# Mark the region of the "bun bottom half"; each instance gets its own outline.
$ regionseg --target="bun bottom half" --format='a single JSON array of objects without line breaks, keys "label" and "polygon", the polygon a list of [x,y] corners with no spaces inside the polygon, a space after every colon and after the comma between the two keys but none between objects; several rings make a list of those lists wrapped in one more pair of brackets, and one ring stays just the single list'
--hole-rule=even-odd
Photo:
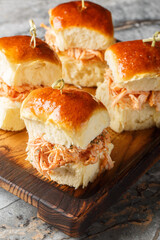
[{"label": "bun bottom half", "polygon": [[[82,186],[82,188],[86,187],[89,183],[89,182],[93,182],[97,177],[99,173],[100,169],[100,160],[93,164],[85,165],[84,164],[80,162],[78,163],[71,163],[67,164],[64,166],[59,167],[54,170],[50,171],[50,173],[48,173],[50,179],[53,181],[57,182],[58,184],[67,185],[76,189],[81,186]],[[27,160],[32,164],[33,159],[31,158],[30,153],[29,151],[28,154]],[[113,148],[113,144],[111,142],[108,146],[109,150],[109,154],[110,154]],[[106,167],[106,171],[108,168],[108,164]],[[105,170],[104,168],[103,171]]]},{"label": "bun bottom half", "polygon": [[65,83],[82,86],[83,87],[96,87],[98,82],[103,82],[104,80],[104,75],[106,67],[106,63],[99,60],[86,60],[88,61],[76,60],[71,58],[65,55],[59,55],[60,59],[62,63],[62,77],[65,81]]},{"label": "bun bottom half", "polygon": [[[67,185],[71,187],[77,188],[81,186],[83,188],[87,186],[89,182],[93,182],[99,174],[100,170],[105,171],[105,169],[110,169],[110,164],[109,159],[106,165],[101,168],[101,158],[99,155],[99,158],[97,162],[92,164],[92,163],[85,165],[81,162],[79,160],[78,162],[66,163],[65,165],[59,166],[53,170],[47,171],[47,173],[45,176],[53,181],[57,182],[59,184]],[[59,144],[67,147],[71,145],[66,141],[64,143],[65,134],[57,136],[59,138],[54,138],[55,132],[53,124],[51,129],[51,124],[47,124],[33,120],[28,119],[24,119],[28,133],[29,133],[29,141],[33,141],[39,138],[43,137],[43,139],[49,143],[55,144]],[[35,160],[35,156],[32,151],[28,144],[27,150],[28,154],[26,161],[27,159],[33,166],[38,171],[42,174],[44,173],[39,171],[39,167],[36,161],[33,160]],[[110,155],[113,148],[113,145],[110,141],[107,146],[108,148],[108,154]],[[59,131],[63,131],[60,128]],[[103,130],[99,133],[101,134]],[[76,144],[73,145],[76,146]]]},{"label": "bun bottom half", "polygon": [[5,97],[0,97],[0,110],[1,108],[0,115],[0,128],[4,130],[13,131],[19,131],[25,128],[24,120],[20,119],[20,111],[21,103],[17,102],[13,102],[9,99]]},{"label": "bun bottom half", "polygon": [[155,107],[151,107],[148,103],[145,103],[141,110],[135,110],[131,108],[118,106],[119,105],[112,106],[112,102],[110,98],[109,97],[109,93],[107,85],[105,82],[100,85],[99,86],[96,93],[96,97],[105,105],[108,111],[110,118],[110,128],[114,130],[115,132],[119,133],[123,131],[127,131],[140,130],[150,128],[156,126],[156,127],[160,127],[160,112],[156,111]]}]

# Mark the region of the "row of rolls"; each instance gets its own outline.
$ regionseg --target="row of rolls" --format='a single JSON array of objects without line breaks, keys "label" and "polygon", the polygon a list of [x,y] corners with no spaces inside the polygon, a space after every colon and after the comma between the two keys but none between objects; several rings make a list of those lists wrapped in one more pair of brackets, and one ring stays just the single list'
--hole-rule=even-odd
[{"label": "row of rolls", "polygon": [[[87,186],[89,182],[93,182],[103,171],[113,169],[116,159],[111,159],[111,152],[113,148],[107,128],[108,127],[119,133],[126,130],[138,130],[160,125],[160,45],[158,41],[159,34],[146,41],[138,40],[123,42],[115,42],[111,12],[99,5],[88,1],[83,5],[81,1],[74,1],[61,4],[54,8],[49,10],[49,18],[50,26],[40,25],[46,29],[45,41],[35,37],[35,46],[31,45],[31,36],[14,36],[0,38],[0,128],[9,131],[18,131],[27,128],[29,138],[27,145],[27,160],[42,174],[49,179],[75,188]],[[83,87],[96,87],[95,97],[83,89]]]}]

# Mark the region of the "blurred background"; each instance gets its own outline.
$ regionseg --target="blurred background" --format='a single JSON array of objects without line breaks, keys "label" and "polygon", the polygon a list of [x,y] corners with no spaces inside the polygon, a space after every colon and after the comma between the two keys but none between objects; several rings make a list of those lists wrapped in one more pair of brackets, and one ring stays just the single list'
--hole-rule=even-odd
[{"label": "blurred background", "polygon": [[[115,37],[122,40],[129,40],[136,39],[145,38],[152,35],[156,30],[160,29],[160,0],[93,0],[91,1],[97,3],[107,8],[112,12],[113,21],[115,29]],[[12,0],[0,0],[0,37],[18,34],[29,34],[29,26],[28,21],[30,18],[34,19],[38,30],[37,32],[39,37],[44,37],[44,30],[40,28],[40,24],[43,22],[48,25],[48,9],[52,8],[61,3],[66,2],[62,0]]]}]

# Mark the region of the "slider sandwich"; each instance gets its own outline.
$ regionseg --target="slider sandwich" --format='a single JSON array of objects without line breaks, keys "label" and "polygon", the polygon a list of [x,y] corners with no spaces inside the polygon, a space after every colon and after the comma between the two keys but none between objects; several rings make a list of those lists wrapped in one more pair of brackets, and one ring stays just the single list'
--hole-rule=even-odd
[{"label": "slider sandwich", "polygon": [[132,130],[145,129],[154,126],[160,127],[160,42],[156,42],[154,47],[151,42],[144,42],[141,40],[136,40],[134,41],[122,42],[113,45],[106,50],[105,55],[105,59],[109,66],[109,70],[106,70],[105,78],[105,82],[99,85],[96,95],[107,108],[110,116],[110,127],[117,132],[121,132],[124,130]]},{"label": "slider sandwich", "polygon": [[61,92],[60,90],[51,88],[44,88],[32,91],[24,101],[21,108],[21,116],[25,123],[29,135],[28,146],[27,148],[28,152],[27,160],[42,174],[51,180],[55,181],[60,184],[64,184],[78,188],[79,186],[86,187],[89,182],[93,182],[98,175],[105,170],[113,168],[113,162],[111,159],[110,155],[113,145],[110,140],[110,136],[106,129],[109,124],[108,112],[102,103],[98,102],[93,96],[86,92],[74,89],[65,89]]},{"label": "slider sandwich", "polygon": [[62,76],[66,83],[71,84],[82,86],[88,86],[86,87],[96,86],[97,82],[103,82],[104,78],[103,77],[106,65],[104,58],[104,52],[109,46],[115,42],[113,34],[113,27],[111,13],[106,9],[96,4],[91,2],[85,1],[85,5],[86,6],[82,7],[82,1],[74,1],[61,4],[54,8],[49,10],[50,23],[51,27],[47,27],[43,24],[40,25],[47,29],[45,37],[46,41],[49,45],[55,49],[59,56],[62,63]]},{"label": "slider sandwich", "polygon": [[34,48],[30,46],[31,37],[27,36],[14,36],[12,37],[6,37],[0,38],[0,128],[6,130],[11,130],[15,131],[23,129],[25,126],[24,122],[20,118],[20,108],[22,102],[30,92],[34,89],[45,86],[51,86],[53,82],[61,77],[61,64],[56,53],[43,41],[37,38],[36,41],[36,47]]}]

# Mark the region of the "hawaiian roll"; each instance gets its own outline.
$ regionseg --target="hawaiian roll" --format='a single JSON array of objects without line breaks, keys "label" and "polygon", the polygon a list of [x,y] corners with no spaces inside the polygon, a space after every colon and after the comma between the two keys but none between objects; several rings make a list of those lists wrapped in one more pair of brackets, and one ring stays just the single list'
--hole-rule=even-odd
[{"label": "hawaiian roll", "polygon": [[0,38],[0,79],[8,85],[12,87],[25,85],[26,84],[32,85],[47,86],[51,86],[53,82],[61,78],[61,64],[59,59],[56,53],[52,50],[50,48],[45,42],[37,38],[36,39],[36,47],[34,48],[30,46],[31,37],[27,36],[14,36],[10,37],[6,37]]},{"label": "hawaiian roll", "polygon": [[117,86],[124,87],[132,91],[160,91],[160,43],[156,41],[156,46],[154,47],[151,46],[151,43],[145,43],[141,40],[133,40],[135,41],[122,42],[116,43],[106,50],[105,55],[105,59],[108,64],[111,71],[113,75],[114,82]]},{"label": "hawaiian roll", "polygon": [[114,34],[112,21],[112,17],[110,11],[97,4],[85,0],[85,7],[83,10],[81,1],[73,1],[71,2],[63,3],[54,8],[49,10],[49,18],[50,24],[52,28],[52,32],[55,37],[55,45],[60,51],[64,51],[70,48],[79,48],[99,50],[104,50],[111,45],[114,41],[113,33]]},{"label": "hawaiian roll", "polygon": [[21,117],[24,121],[29,135],[28,148],[28,159],[36,169],[47,177],[61,184],[66,184],[76,188],[82,185],[84,187],[95,179],[100,172],[113,167],[113,163],[110,157],[110,154],[113,147],[106,128],[109,124],[109,118],[108,113],[104,105],[88,93],[81,90],[71,89],[64,89],[61,94],[60,90],[49,88],[33,90],[24,101],[21,110]]},{"label": "hawaiian roll", "polygon": [[27,36],[14,36],[10,37],[6,37],[0,38],[0,103],[1,107],[0,116],[0,128],[4,130],[8,130],[17,131],[23,129],[25,126],[24,122],[20,119],[20,107],[22,102],[29,93],[31,91],[37,88],[46,86],[50,86],[56,81],[62,77],[62,68],[61,63],[56,53],[43,41],[37,38],[36,39],[36,47],[34,48],[30,46],[31,37]]},{"label": "hawaiian roll", "polygon": [[96,86],[98,82],[102,82],[103,78],[104,70],[106,66],[104,59],[104,51],[111,45],[115,42],[113,26],[112,21],[112,17],[110,11],[97,4],[85,0],[85,6],[86,7],[82,8],[82,1],[73,1],[71,2],[63,3],[54,8],[49,10],[49,19],[51,27],[48,27],[43,24],[41,26],[47,29],[45,36],[46,41],[57,53],[62,63],[62,76],[67,84],[71,84],[90,87],[92,86]]},{"label": "hawaiian roll", "polygon": [[113,45],[106,50],[105,57],[110,69],[106,69],[105,78],[105,82],[99,85],[96,94],[97,98],[100,99],[107,108],[110,116],[110,127],[117,132],[121,132],[124,130],[134,130],[143,129],[155,126],[160,127],[160,43],[157,41],[154,47],[151,46],[151,42],[144,43],[142,40],[134,40],[136,41],[121,42]]}]

